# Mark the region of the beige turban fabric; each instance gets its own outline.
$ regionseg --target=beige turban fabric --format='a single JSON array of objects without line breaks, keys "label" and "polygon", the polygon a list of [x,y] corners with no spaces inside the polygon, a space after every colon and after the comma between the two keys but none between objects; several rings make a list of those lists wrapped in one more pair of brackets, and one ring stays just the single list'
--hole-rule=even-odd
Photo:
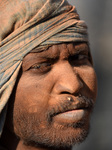
[{"label": "beige turban fabric", "polygon": [[79,17],[76,11],[75,6],[71,6],[66,0],[0,0],[0,136],[2,132],[6,114],[7,103],[14,87],[17,77],[19,71],[21,67],[22,61],[25,55],[29,53],[33,49],[36,47],[40,48],[49,45],[61,43],[66,42],[88,42],[87,28],[84,21],[79,20]]}]

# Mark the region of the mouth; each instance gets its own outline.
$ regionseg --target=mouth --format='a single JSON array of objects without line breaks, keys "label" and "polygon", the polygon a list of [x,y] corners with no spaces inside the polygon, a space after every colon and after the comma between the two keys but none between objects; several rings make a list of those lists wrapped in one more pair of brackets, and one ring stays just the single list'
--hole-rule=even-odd
[{"label": "mouth", "polygon": [[84,118],[89,116],[90,112],[92,112],[94,104],[93,100],[88,98],[84,96],[80,97],[79,99],[79,97],[77,98],[73,98],[73,103],[70,103],[72,104],[66,102],[65,104],[65,102],[54,108],[55,111],[54,112],[52,115],[52,118],[56,120],[65,121],[70,121],[74,122],[82,120]]}]

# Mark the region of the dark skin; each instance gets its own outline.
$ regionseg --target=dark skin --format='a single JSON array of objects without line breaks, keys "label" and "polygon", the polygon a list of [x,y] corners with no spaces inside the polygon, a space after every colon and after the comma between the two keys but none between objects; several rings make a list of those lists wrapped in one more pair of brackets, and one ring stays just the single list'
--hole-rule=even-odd
[{"label": "dark skin", "polygon": [[[93,67],[89,49],[88,45],[85,43],[64,43],[62,44],[54,45],[49,48],[45,51],[37,53],[29,53],[23,60],[22,68],[19,75],[18,80],[12,95],[10,99],[9,104],[6,122],[4,131],[2,135],[1,143],[11,150],[71,150],[73,145],[80,143],[86,138],[89,130],[90,118],[91,113],[96,99],[97,91],[97,86],[96,75]],[[6,134],[8,140],[5,140]],[[68,99],[69,96],[72,99]]]}]

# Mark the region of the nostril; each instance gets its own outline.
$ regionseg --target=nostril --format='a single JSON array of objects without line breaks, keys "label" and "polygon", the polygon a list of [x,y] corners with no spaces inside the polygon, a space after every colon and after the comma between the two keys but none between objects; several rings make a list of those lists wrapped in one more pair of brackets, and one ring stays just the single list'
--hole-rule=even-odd
[{"label": "nostril", "polygon": [[72,93],[68,92],[64,91],[66,92],[61,92],[61,94],[70,94]]},{"label": "nostril", "polygon": [[62,92],[59,94],[63,94],[74,95],[75,97],[79,96],[79,92],[75,93],[68,92],[64,91],[66,92]]}]

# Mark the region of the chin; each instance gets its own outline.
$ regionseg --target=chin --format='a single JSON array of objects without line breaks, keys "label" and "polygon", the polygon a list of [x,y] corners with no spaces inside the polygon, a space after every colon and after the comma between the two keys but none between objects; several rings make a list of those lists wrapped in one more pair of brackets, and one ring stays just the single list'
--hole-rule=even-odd
[{"label": "chin", "polygon": [[[20,126],[19,129],[19,131],[22,131],[17,133],[18,137],[23,140],[25,145],[31,146],[37,148],[47,148],[56,150],[60,149],[62,150],[71,149],[72,146],[75,145],[82,143],[86,138],[89,132],[89,127],[90,129],[89,122],[88,124],[86,119],[86,123],[84,120],[76,123],[66,124],[57,124],[53,123],[48,125],[49,126],[36,126],[34,125],[39,123],[34,122],[36,123],[31,124],[31,120],[30,119],[30,124],[26,122],[25,128],[20,130]],[[28,130],[25,130],[26,129]]]},{"label": "chin", "polygon": [[38,148],[40,147],[43,148],[47,148],[51,149],[50,148],[54,150],[55,149],[62,149],[60,150],[67,149],[65,150],[70,149],[71,149],[72,146],[75,145],[82,143],[86,138],[88,134],[88,131],[90,130],[80,129],[75,129],[75,131],[72,129],[64,132],[61,131],[47,132],[47,135],[46,133],[36,136],[38,135],[35,135],[31,137],[24,139],[24,144],[30,146]]}]

